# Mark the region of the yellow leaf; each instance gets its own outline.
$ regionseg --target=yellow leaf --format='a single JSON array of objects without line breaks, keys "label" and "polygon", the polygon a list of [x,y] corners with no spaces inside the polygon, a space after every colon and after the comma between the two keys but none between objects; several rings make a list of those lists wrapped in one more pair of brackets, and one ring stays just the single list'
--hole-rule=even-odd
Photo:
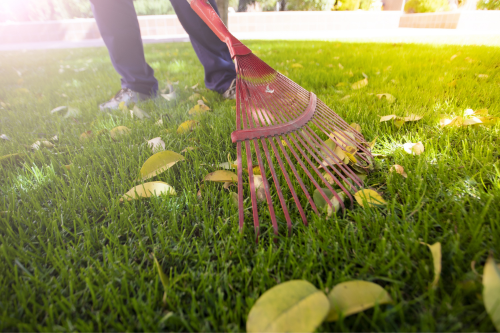
[{"label": "yellow leaf", "polygon": [[282,145],[285,147],[287,147],[287,144],[285,140],[281,140]]},{"label": "yellow leaf", "polygon": [[131,110],[131,114],[141,120],[145,118],[151,118],[148,113],[139,108],[135,105],[133,109]]},{"label": "yellow leaf", "polygon": [[404,118],[405,123],[406,122],[413,121],[417,121],[423,118],[423,116],[419,116],[414,114],[410,114],[410,115]]},{"label": "yellow leaf", "polygon": [[474,111],[473,115],[489,116],[488,115],[488,109],[481,109]]},{"label": "yellow leaf", "polygon": [[495,125],[497,123],[499,118],[497,117],[479,117],[479,120],[481,120],[483,126],[484,125],[488,126]]},{"label": "yellow leaf", "polygon": [[128,109],[126,103],[123,101],[119,103],[118,108],[118,109],[122,111],[122,113],[128,113]]},{"label": "yellow leaf", "polygon": [[338,66],[341,70],[345,68],[344,67],[341,63],[338,63]]},{"label": "yellow leaf", "polygon": [[450,87],[455,87],[457,82],[457,80],[455,80],[451,81],[448,85]]},{"label": "yellow leaf", "polygon": [[140,179],[145,180],[153,177],[165,171],[177,163],[177,162],[185,160],[184,156],[181,155],[172,151],[163,151],[155,154],[146,160],[142,167],[140,171]]},{"label": "yellow leaf", "polygon": [[69,171],[70,170],[72,165],[70,164],[68,165],[64,165],[65,168]]},{"label": "yellow leaf", "polygon": [[260,167],[258,166],[257,166],[253,168],[253,174],[256,175],[261,175]]},{"label": "yellow leaf", "polygon": [[351,123],[350,126],[351,127],[358,132],[361,133],[361,126],[359,124],[355,123]]},{"label": "yellow leaf", "polygon": [[203,104],[203,105],[198,104],[196,105],[188,111],[188,114],[191,115],[197,115],[202,114],[212,109],[209,108],[209,107]]},{"label": "yellow leaf", "polygon": [[483,301],[486,309],[496,329],[500,332],[500,269],[495,263],[494,259],[490,256],[487,260],[484,268],[483,275]]},{"label": "yellow leaf", "polygon": [[433,258],[434,274],[434,278],[432,284],[433,288],[437,288],[439,280],[441,271],[442,264],[441,261],[442,256],[441,247],[441,243],[439,242],[434,243],[436,244],[431,245],[424,243],[420,243],[428,246],[431,252]]},{"label": "yellow leaf", "polygon": [[458,127],[462,126],[463,122],[463,117],[459,116],[457,116],[455,117],[450,119],[448,118],[442,118],[440,121],[441,128],[446,127],[444,126],[453,127]]},{"label": "yellow leaf", "polygon": [[303,68],[303,66],[301,64],[297,63],[293,64],[290,66],[293,68]]},{"label": "yellow leaf", "polygon": [[339,100],[341,101],[345,101],[347,100],[352,96],[349,95],[347,95],[343,97]]},{"label": "yellow leaf", "polygon": [[332,134],[336,142],[336,144],[342,147],[353,146],[355,146],[355,137],[353,133],[347,132],[341,132],[337,131]]},{"label": "yellow leaf", "polygon": [[404,150],[409,154],[418,155],[420,155],[423,151],[424,153],[424,147],[422,143],[420,142],[416,143],[407,143],[403,145]]},{"label": "yellow leaf", "polygon": [[379,99],[380,100],[384,99],[390,103],[393,103],[395,101],[395,97],[393,95],[386,93],[382,93],[384,94],[378,94],[376,95]]},{"label": "yellow leaf", "polygon": [[131,130],[125,126],[120,126],[113,128],[110,132],[111,137],[114,139],[116,139],[121,136],[129,133]]},{"label": "yellow leaf", "polygon": [[484,78],[482,79],[487,78],[490,77],[486,74],[478,74],[477,77],[480,78]]},{"label": "yellow leaf", "polygon": [[340,87],[345,86],[345,83],[343,82],[341,82],[337,84],[336,87]]},{"label": "yellow leaf", "polygon": [[249,313],[246,328],[248,333],[259,332],[314,332],[318,326],[322,323],[328,313],[329,305],[328,298],[319,290],[314,287],[311,283],[301,280],[294,280],[282,283],[265,292],[256,302]]},{"label": "yellow leaf", "polygon": [[373,307],[378,304],[378,305],[392,303],[392,300],[389,294],[380,285],[367,281],[356,280],[337,284],[328,295],[330,303],[330,310],[326,319],[328,321],[335,321],[341,317],[346,317]]},{"label": "yellow leaf", "polygon": [[450,61],[452,61],[460,54],[455,54],[451,56]]},{"label": "yellow leaf", "polygon": [[462,126],[468,126],[473,125],[482,124],[482,122],[479,118],[475,117],[471,117],[473,118],[463,120]]},{"label": "yellow leaf", "polygon": [[368,144],[371,150],[372,149],[373,149],[375,145],[376,141],[378,137],[379,136],[376,136],[373,141],[369,142]]},{"label": "yellow leaf", "polygon": [[152,196],[158,196],[162,194],[169,195],[176,195],[174,188],[168,184],[164,182],[158,181],[150,182],[138,185],[134,187],[125,194],[123,196],[120,200],[122,203],[125,199],[129,201],[136,199],[143,198],[148,198]]},{"label": "yellow leaf", "polygon": [[375,191],[370,189],[364,189],[359,191],[355,194],[355,198],[359,205],[360,204],[363,208],[366,201],[369,207],[370,206],[374,206],[387,205],[386,201],[382,198],[382,196]]},{"label": "yellow leaf", "polygon": [[389,171],[391,172],[395,172],[401,175],[405,178],[407,178],[407,175],[405,171],[404,172],[404,167],[396,164],[391,167]]},{"label": "yellow leaf", "polygon": [[396,115],[388,115],[386,116],[381,116],[380,122],[383,122],[388,121],[394,119],[398,118],[397,117]]},{"label": "yellow leaf", "polygon": [[220,170],[213,172],[205,176],[204,181],[223,182],[237,182],[238,178],[236,174],[232,172],[224,170]]},{"label": "yellow leaf", "polygon": [[368,80],[369,79],[365,78],[362,80],[358,81],[354,83],[353,83],[351,87],[355,90],[360,89],[368,85]]},{"label": "yellow leaf", "polygon": [[84,140],[89,139],[92,137],[92,131],[85,131],[87,132],[83,132],[80,136],[80,140]]},{"label": "yellow leaf", "polygon": [[405,122],[404,118],[396,117],[398,118],[395,118],[393,122],[394,122],[394,125],[398,128],[400,128]]},{"label": "yellow leaf", "polygon": [[188,96],[188,100],[193,101],[195,101],[198,100],[201,96],[202,98],[201,94],[197,93],[195,93],[189,97]]},{"label": "yellow leaf", "polygon": [[[340,209],[340,202],[334,195],[330,200],[331,206],[329,205],[327,205],[327,216],[330,217]],[[345,194],[342,192],[338,193],[337,193],[342,202],[343,202],[345,198]]]},{"label": "yellow leaf", "polygon": [[194,120],[189,120],[184,122],[178,127],[177,132],[179,134],[184,134],[189,132],[193,130],[196,125],[197,122]]}]

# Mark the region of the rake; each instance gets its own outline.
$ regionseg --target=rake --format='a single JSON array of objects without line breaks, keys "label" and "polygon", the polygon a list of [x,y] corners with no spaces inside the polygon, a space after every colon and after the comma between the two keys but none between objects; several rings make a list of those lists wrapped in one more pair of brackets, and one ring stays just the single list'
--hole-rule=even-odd
[{"label": "rake", "polygon": [[[243,161],[245,158],[252,206],[254,228],[258,238],[259,232],[258,200],[263,198],[258,198],[254,172],[253,157],[257,160],[262,180],[263,190],[274,232],[278,235],[278,224],[272,196],[277,196],[290,234],[292,229],[292,222],[281,182],[285,183],[299,212],[303,223],[307,226],[307,218],[295,187],[299,187],[305,195],[306,201],[316,214],[320,213],[308,189],[314,188],[325,201],[333,208],[335,198],[344,211],[343,194],[337,192],[332,185],[338,186],[349,199],[352,206],[353,199],[351,193],[364,186],[356,171],[367,174],[371,167],[373,159],[369,148],[362,135],[316,97],[314,93],[306,90],[272,68],[260,59],[230,33],[208,1],[204,0],[188,0],[191,7],[220,39],[226,43],[236,67],[236,130],[231,135],[232,142],[237,144],[237,157],[239,226],[241,231],[244,224],[244,215]],[[270,181],[266,175],[270,175],[276,191],[271,189]],[[329,144],[324,142],[321,136],[326,136],[331,140]],[[276,173],[275,162],[281,170],[281,176]],[[325,188],[332,192],[333,198],[327,195]],[[350,161],[352,168],[347,165]]]}]

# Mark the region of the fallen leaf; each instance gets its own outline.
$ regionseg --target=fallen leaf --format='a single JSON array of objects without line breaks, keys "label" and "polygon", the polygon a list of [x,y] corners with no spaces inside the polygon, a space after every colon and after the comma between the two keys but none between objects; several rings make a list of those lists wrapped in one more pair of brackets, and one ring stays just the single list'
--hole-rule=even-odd
[{"label": "fallen leaf", "polygon": [[92,131],[88,130],[90,131],[83,132],[80,136],[80,140],[86,140],[91,138],[92,136]]},{"label": "fallen leaf", "polygon": [[405,122],[404,118],[397,117],[393,122],[394,124],[397,128],[401,128]]},{"label": "fallen leaf", "polygon": [[338,63],[338,67],[342,70],[344,69],[344,66],[340,63]]},{"label": "fallen leaf", "polygon": [[125,200],[131,201],[131,200],[143,198],[148,198],[152,196],[160,196],[161,194],[170,195],[176,195],[174,188],[168,184],[164,182],[158,181],[150,182],[138,185],[134,187],[125,194],[124,194],[120,200],[121,203]]},{"label": "fallen leaf", "polygon": [[153,155],[145,161],[140,171],[140,179],[145,180],[153,177],[165,171],[170,168],[178,162],[185,160],[185,157],[179,154],[172,151],[163,151],[157,153]]},{"label": "fallen leaf", "polygon": [[254,177],[253,177],[256,194],[257,202],[265,202],[266,200],[265,189],[262,176],[260,175],[254,175]]},{"label": "fallen leaf", "polygon": [[363,78],[365,79],[356,82],[351,85],[352,89],[355,90],[360,89],[368,85],[368,80],[367,78]]},{"label": "fallen leaf", "polygon": [[483,276],[483,301],[486,309],[496,329],[500,332],[500,270],[496,263],[491,255],[487,260],[484,267]]},{"label": "fallen leaf", "polygon": [[361,126],[359,124],[355,123],[351,123],[350,126],[351,127],[356,131],[360,133],[361,133]]},{"label": "fallen leaf", "polygon": [[234,173],[230,171],[223,170],[220,170],[213,172],[204,177],[204,181],[223,182],[236,182],[236,184],[238,180],[238,176]]},{"label": "fallen leaf", "polygon": [[463,117],[461,116],[457,116],[455,117],[450,119],[448,118],[442,118],[440,121],[441,128],[448,126],[449,127],[459,127],[463,125]]},{"label": "fallen leaf", "polygon": [[50,111],[50,114],[54,114],[65,110],[67,109],[67,106],[61,106],[57,107]]},{"label": "fallen leaf", "polygon": [[189,146],[185,148],[180,152],[183,153],[184,153],[188,151],[191,151],[197,148]]},{"label": "fallen leaf", "polygon": [[[329,200],[333,204],[332,200],[336,197],[334,193],[327,188],[321,188],[321,189],[324,193],[328,199],[328,201],[324,198],[320,191],[317,189],[314,190],[313,195],[313,200],[319,212],[323,212],[328,209],[329,205],[328,202]],[[342,192],[338,193],[336,192],[340,199],[343,201],[345,197],[344,197]]]},{"label": "fallen leaf", "polygon": [[197,123],[195,120],[188,120],[179,125],[177,132],[179,134],[184,134],[189,132],[193,130],[195,127]]},{"label": "fallen leaf", "polygon": [[345,86],[345,83],[343,82],[341,82],[337,84],[336,87],[340,87]]},{"label": "fallen leaf", "polygon": [[188,111],[188,114],[191,115],[197,115],[202,114],[212,109],[209,108],[209,107],[203,104],[203,105],[198,104],[196,105]]},{"label": "fallen leaf", "polygon": [[392,103],[394,102],[396,98],[392,95],[387,93],[382,93],[384,94],[379,94],[375,95],[379,98],[379,100],[385,99],[387,102]]},{"label": "fallen leaf", "polygon": [[476,62],[475,61],[475,60],[469,57],[466,57],[465,60],[470,63]]},{"label": "fallen leaf", "polygon": [[487,78],[490,77],[486,74],[478,74],[477,77],[480,78],[485,79],[483,78]]},{"label": "fallen leaf", "polygon": [[416,143],[407,143],[403,145],[404,150],[409,154],[418,155],[419,155],[424,152],[424,147],[422,143],[420,142]]},{"label": "fallen leaf", "polygon": [[423,116],[420,116],[413,114],[408,115],[410,116],[404,117],[404,121],[407,122],[413,121],[417,121],[423,118]]},{"label": "fallen leaf", "polygon": [[449,87],[455,87],[457,82],[457,80],[454,80],[449,83],[448,84]]},{"label": "fallen leaf", "polygon": [[404,172],[404,167],[396,164],[391,167],[389,171],[391,172],[395,172],[401,175],[405,178],[407,178],[407,175],[405,171]]},{"label": "fallen leaf", "polygon": [[255,303],[249,313],[246,326],[247,332],[251,333],[256,332],[314,332],[323,321],[328,313],[329,307],[329,301],[322,291],[316,289],[314,285],[304,280],[292,280],[277,285],[265,292]]},{"label": "fallen leaf", "polygon": [[303,66],[301,64],[297,63],[293,64],[290,66],[293,68],[303,68]]},{"label": "fallen leaf", "polygon": [[339,100],[341,101],[345,101],[347,100],[352,96],[349,95],[347,95],[343,97]]},{"label": "fallen leaf", "polygon": [[10,141],[10,139],[7,135],[3,134],[1,134],[0,137],[0,139],[7,141]]},{"label": "fallen leaf", "polygon": [[177,96],[175,90],[174,92],[167,94],[161,94],[162,97],[168,101],[175,100]]},{"label": "fallen leaf", "polygon": [[377,135],[373,140],[374,141],[369,142],[368,145],[370,148],[371,149],[373,149],[375,145],[376,141],[378,137]]},{"label": "fallen leaf", "polygon": [[197,83],[190,88],[193,89],[193,90],[197,88],[199,85],[199,83]]},{"label": "fallen leaf", "polygon": [[473,118],[463,120],[462,125],[463,126],[467,126],[481,124],[483,123],[480,119],[476,117],[471,117]]},{"label": "fallen leaf", "polygon": [[231,204],[235,207],[238,207],[239,203],[239,201],[238,194],[234,192],[230,192],[229,194],[230,196],[230,200]]},{"label": "fallen leaf", "polygon": [[152,152],[157,152],[165,149],[165,142],[160,138],[162,137],[157,137],[148,141],[148,146],[154,151]]},{"label": "fallen leaf", "polygon": [[332,134],[334,138],[337,145],[343,147],[351,146],[355,146],[355,137],[353,133],[347,132],[341,132],[337,131]]},{"label": "fallen leaf", "polygon": [[163,119],[159,119],[156,123],[155,121],[155,125],[159,126],[163,126]]},{"label": "fallen leaf", "polygon": [[482,122],[482,125],[488,126],[495,125],[498,121],[500,118],[496,117],[491,117],[491,116],[489,117],[481,117],[477,118]]},{"label": "fallen leaf", "polygon": [[133,115],[141,120],[145,118],[152,118],[146,112],[139,108],[138,108],[136,104],[133,109],[132,108],[131,113],[133,113]]},{"label": "fallen leaf", "polygon": [[433,259],[434,274],[434,278],[432,283],[432,287],[435,288],[439,285],[438,284],[440,276],[442,264],[441,260],[442,256],[441,247],[441,243],[439,242],[434,243],[436,244],[431,245],[421,242],[421,244],[428,246],[431,252]]},{"label": "fallen leaf", "polygon": [[113,139],[116,139],[122,136],[131,132],[131,131],[128,127],[124,126],[118,126],[110,130],[110,134]]},{"label": "fallen leaf", "polygon": [[473,115],[477,115],[486,116],[488,115],[488,109],[480,109],[475,111],[474,110]]},{"label": "fallen leaf", "polygon": [[364,204],[366,203],[371,207],[376,207],[387,204],[380,194],[373,190],[369,189],[364,189],[355,193],[355,198],[358,203],[359,204],[363,207],[365,207]]},{"label": "fallen leaf", "polygon": [[70,165],[64,165],[64,166],[68,171],[71,170],[72,164],[68,164]]},{"label": "fallen leaf", "polygon": [[352,281],[344,282],[335,286],[328,295],[328,297],[330,304],[330,309],[326,321],[335,321],[342,317],[346,317],[360,312],[378,305],[392,303],[392,299],[388,293],[380,285],[367,281],[356,280]]},{"label": "fallen leaf", "polygon": [[[341,205],[339,199],[338,200],[335,196],[330,199],[331,206],[329,205],[327,205],[327,216],[329,217],[331,216],[339,210]],[[345,200],[345,193],[341,192],[339,193],[337,193],[339,197],[342,202]]]},{"label": "fallen leaf", "polygon": [[252,170],[254,175],[261,175],[260,167],[258,166],[254,167]]},{"label": "fallen leaf", "polygon": [[41,147],[50,148],[54,148],[54,144],[49,141],[36,141],[31,147],[32,149],[37,150],[41,148]]},{"label": "fallen leaf", "polygon": [[455,54],[451,56],[450,61],[453,61],[457,56],[458,58],[459,54]]},{"label": "fallen leaf", "polygon": [[380,122],[383,122],[388,121],[394,119],[398,118],[397,117],[396,115],[388,115],[386,116],[381,116]]}]

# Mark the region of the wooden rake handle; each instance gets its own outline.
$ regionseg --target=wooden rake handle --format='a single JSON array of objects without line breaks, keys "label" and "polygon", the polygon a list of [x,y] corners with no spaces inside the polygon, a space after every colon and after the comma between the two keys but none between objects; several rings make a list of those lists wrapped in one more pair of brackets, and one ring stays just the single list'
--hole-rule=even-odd
[{"label": "wooden rake handle", "polygon": [[294,120],[283,124],[265,127],[252,128],[252,129],[239,130],[232,132],[231,137],[233,143],[238,142],[268,137],[273,137],[289,133],[297,130],[303,127],[311,120],[314,115],[316,110],[317,98],[314,93],[310,92],[310,98],[309,103],[305,111],[298,117]]},{"label": "wooden rake handle", "polygon": [[210,4],[207,0],[187,0],[192,8],[198,15],[208,26],[221,40],[227,44],[230,53],[232,58],[238,55],[240,56],[245,55],[252,53],[250,49],[243,44],[229,32],[227,28],[222,21],[217,13]]}]

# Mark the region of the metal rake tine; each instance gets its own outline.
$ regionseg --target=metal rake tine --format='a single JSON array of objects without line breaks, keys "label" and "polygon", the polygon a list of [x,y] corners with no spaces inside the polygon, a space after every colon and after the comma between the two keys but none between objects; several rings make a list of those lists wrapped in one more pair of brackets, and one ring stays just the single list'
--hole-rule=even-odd
[{"label": "metal rake tine", "polygon": [[[276,188],[281,205],[289,231],[289,234],[291,234],[292,228],[291,220],[289,214],[285,199],[284,199],[280,184],[279,185],[279,180],[275,171],[271,156],[270,156],[267,144],[264,139],[261,139],[261,143],[263,147],[264,151],[274,182],[275,188]],[[286,170],[282,169],[283,173],[286,174]]]},{"label": "metal rake tine", "polygon": [[[327,187],[330,191],[335,192],[331,186],[326,181],[319,171],[314,166],[310,160],[302,150],[296,142],[291,135],[293,133],[290,133],[283,137],[284,139],[297,161],[301,166],[303,170],[308,176],[311,181],[325,200],[331,207],[330,199],[326,195],[322,189],[309,171],[307,166],[305,166],[303,162],[295,151],[290,143],[289,139],[292,141],[301,154],[303,158],[305,158],[311,167],[316,173],[324,183],[326,183]],[[343,202],[339,200],[344,210],[345,208]]]},{"label": "metal rake tine", "polygon": [[[288,154],[283,146],[282,142],[281,144],[281,137],[279,137],[280,139],[277,139],[278,145],[286,159],[288,164],[292,170],[292,171],[308,200],[313,210],[316,214],[320,214],[319,213],[316,206],[309,193],[302,179],[298,173]],[[287,139],[283,137],[283,139],[287,145],[288,146],[290,146],[290,144],[287,140]],[[304,221],[305,225],[308,225],[307,221]],[[272,144],[275,144],[272,142],[271,140]]]},{"label": "metal rake tine", "polygon": [[258,140],[251,140],[253,141],[260,170],[264,188],[269,210],[274,231],[275,234],[278,235],[278,227],[274,210],[274,208],[272,200],[269,189],[269,185],[265,174],[265,169],[262,160],[259,147],[258,144]]},{"label": "metal rake tine", "polygon": [[243,192],[243,181],[242,172],[243,174],[242,165],[242,151],[241,142],[237,142],[237,165],[238,187],[238,206],[239,222],[239,226],[240,232],[242,232],[244,224],[244,215]]},{"label": "metal rake tine", "polygon": [[[341,161],[341,160],[337,154],[329,147],[323,144],[321,140],[317,135],[311,128],[307,127],[309,131],[308,135],[313,135],[316,137],[311,137],[312,140],[315,140],[316,145],[320,146],[321,148],[320,152],[325,150],[327,154],[332,154],[333,159],[337,167],[341,169],[348,177],[356,181],[358,186],[362,187],[362,183],[358,176],[349,168],[348,167],[344,167],[342,163],[338,163],[334,160],[338,160]],[[341,173],[338,173],[341,178],[345,181],[347,181],[342,175]],[[322,159],[327,162],[328,162],[326,158]]]},{"label": "metal rake tine", "polygon": [[245,148],[247,156],[247,164],[249,176],[250,193],[252,205],[253,213],[254,225],[254,229],[256,233],[257,238],[257,240],[260,233],[258,211],[256,197],[256,192],[253,173],[250,146],[248,141],[245,141]]},{"label": "metal rake tine", "polygon": [[[297,143],[296,145],[297,149],[298,149],[307,161],[311,167],[317,174],[327,188],[332,192],[339,202],[343,210],[345,210],[345,206],[344,205],[343,200],[341,200],[337,193],[331,186],[321,173],[318,168],[317,169],[309,158],[303,151]],[[306,149],[308,149],[308,147],[296,133],[294,133],[297,137],[297,138]],[[311,156],[315,159],[321,164],[321,163],[315,154],[308,150]],[[333,206],[329,198],[327,198],[325,193],[325,199],[329,205],[329,206]],[[322,187],[318,190],[323,193]],[[350,194],[346,191],[344,191],[348,195]],[[329,174],[333,177],[331,173]]]}]

